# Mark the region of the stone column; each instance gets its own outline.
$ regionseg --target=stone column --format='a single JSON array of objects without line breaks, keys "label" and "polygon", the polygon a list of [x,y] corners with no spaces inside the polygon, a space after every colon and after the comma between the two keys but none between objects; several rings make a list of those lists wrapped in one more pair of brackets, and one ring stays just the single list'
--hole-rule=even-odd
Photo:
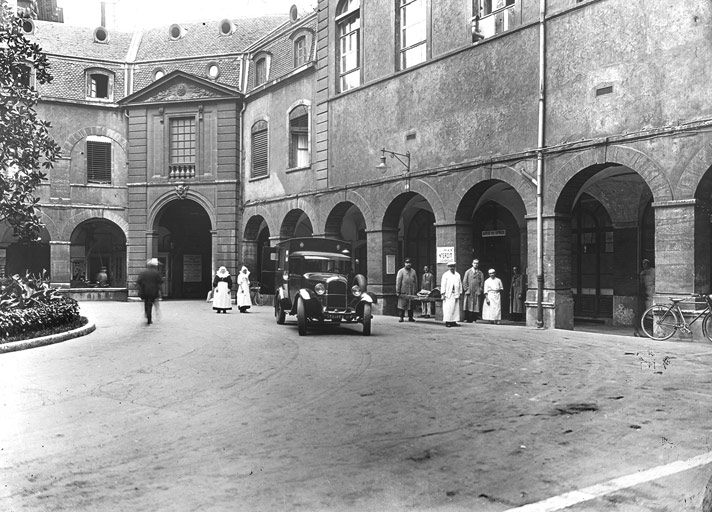
[{"label": "stone column", "polygon": [[50,241],[50,269],[52,286],[59,288],[69,288],[71,279],[71,264],[70,251],[71,241]]},{"label": "stone column", "polygon": [[[571,244],[571,219],[569,215],[555,214],[543,217],[543,293],[542,297],[543,317],[544,328],[573,329],[573,298],[571,288],[572,257]],[[526,321],[528,326],[537,327],[538,308],[537,263],[537,233],[535,216],[527,216],[528,240],[530,241],[528,255],[529,266],[527,299],[525,303],[526,309]]]},{"label": "stone column", "polygon": [[[397,300],[395,294],[395,286],[396,274],[400,266],[397,260],[398,234],[398,229],[368,230],[366,234],[368,260],[367,264],[368,272],[367,279],[368,283],[367,287],[369,292],[375,294],[378,301],[374,313],[389,315],[395,315],[397,311]],[[391,268],[387,268],[390,260]]]},{"label": "stone column", "polygon": [[[704,271],[709,263],[709,256],[695,253],[696,245],[695,199],[671,201],[653,204],[655,215],[655,293],[663,302],[670,296],[682,296],[695,292],[696,270]],[[702,292],[709,293],[708,289]]]}]

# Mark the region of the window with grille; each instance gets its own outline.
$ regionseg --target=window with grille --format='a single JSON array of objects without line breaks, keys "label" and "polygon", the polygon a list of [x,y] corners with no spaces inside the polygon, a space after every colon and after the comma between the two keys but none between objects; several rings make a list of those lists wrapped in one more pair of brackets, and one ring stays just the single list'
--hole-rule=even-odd
[{"label": "window with grille", "polygon": [[399,0],[399,7],[397,20],[399,36],[399,55],[400,69],[406,69],[420,63],[424,62],[427,57],[427,25],[426,0]]},{"label": "window with grille", "polygon": [[108,139],[96,137],[95,140],[88,139],[86,143],[87,169],[87,183],[111,184],[111,173],[112,166],[111,159],[111,143]]},{"label": "window with grille", "polygon": [[310,165],[308,141],[309,124],[308,123],[308,108],[304,105],[299,105],[290,112],[289,120],[290,126],[290,141],[289,168],[306,167]]},{"label": "window with grille", "polygon": [[360,85],[360,0],[342,0],[337,7],[336,15],[337,35],[337,63],[339,79],[338,89],[341,93]]},{"label": "window with grille", "polygon": [[307,63],[308,59],[307,40],[306,36],[300,36],[294,43],[294,66],[295,68]]},{"label": "window with grille", "polygon": [[194,164],[196,159],[196,124],[195,117],[186,117],[184,118],[174,118],[170,120],[170,164]]},{"label": "window with grille", "polygon": [[252,126],[252,168],[251,177],[255,178],[267,176],[269,172],[269,164],[268,125],[266,121],[259,121]]}]

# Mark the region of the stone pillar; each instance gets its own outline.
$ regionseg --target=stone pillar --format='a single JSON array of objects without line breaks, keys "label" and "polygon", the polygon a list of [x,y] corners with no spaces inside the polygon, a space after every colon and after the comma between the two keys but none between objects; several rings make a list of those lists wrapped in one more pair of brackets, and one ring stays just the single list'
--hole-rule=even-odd
[{"label": "stone pillar", "polygon": [[395,286],[396,274],[402,263],[397,261],[398,235],[398,229],[368,230],[366,234],[367,239],[368,271],[367,279],[368,283],[368,291],[376,295],[378,301],[374,313],[394,316],[397,312],[397,301],[395,293]]},{"label": "stone pillar", "polygon": [[50,241],[50,271],[52,286],[59,288],[69,288],[71,279],[71,264],[70,251],[71,241]]},{"label": "stone pillar", "polygon": [[638,297],[639,288],[638,279],[640,260],[639,254],[639,231],[637,222],[621,222],[614,224],[613,243],[615,257],[615,264],[613,274],[613,305],[612,324],[620,326],[630,326],[632,330],[638,321],[639,310]]},{"label": "stone pillar", "polygon": [[671,201],[653,204],[655,215],[655,273],[656,277],[655,296],[664,301],[670,296],[687,295],[695,291],[695,200],[690,200]]},{"label": "stone pillar", "polygon": [[[542,297],[543,317],[543,327],[548,328],[573,329],[573,297],[571,289],[572,256],[571,245],[571,219],[569,215],[554,214],[543,217],[543,293]],[[528,326],[536,327],[538,314],[537,257],[537,233],[535,216],[527,216],[527,222],[529,246],[528,256],[529,266],[527,299],[525,303],[526,309],[526,322]]]},{"label": "stone pillar", "polygon": [[218,235],[218,231],[213,229],[214,230],[210,230],[211,240],[211,267],[210,278],[212,283],[212,276],[214,276],[217,270],[222,264],[222,263],[218,261],[219,254],[218,253],[218,244],[219,240]]}]

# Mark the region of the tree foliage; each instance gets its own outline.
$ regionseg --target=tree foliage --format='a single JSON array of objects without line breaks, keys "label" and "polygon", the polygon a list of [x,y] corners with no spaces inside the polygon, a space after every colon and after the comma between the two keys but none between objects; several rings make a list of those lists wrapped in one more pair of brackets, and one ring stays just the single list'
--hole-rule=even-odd
[{"label": "tree foliage", "polygon": [[47,84],[52,80],[48,59],[39,46],[26,38],[22,23],[29,23],[27,15],[16,15],[4,0],[0,1],[0,220],[8,223],[17,237],[24,241],[37,239],[43,226],[38,211],[39,198],[35,196],[36,189],[47,176],[42,169],[49,170],[60,155],[60,149],[49,133],[50,123],[39,118],[35,110],[39,97],[35,84]]}]

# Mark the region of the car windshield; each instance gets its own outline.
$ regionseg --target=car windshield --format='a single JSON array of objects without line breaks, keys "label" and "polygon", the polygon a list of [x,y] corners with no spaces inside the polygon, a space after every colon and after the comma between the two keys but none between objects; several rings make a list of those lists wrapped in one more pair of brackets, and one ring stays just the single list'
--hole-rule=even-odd
[{"label": "car windshield", "polygon": [[332,273],[345,274],[349,273],[351,265],[349,260],[341,259],[334,259],[324,256],[305,256],[303,260],[302,273],[325,272]]}]

